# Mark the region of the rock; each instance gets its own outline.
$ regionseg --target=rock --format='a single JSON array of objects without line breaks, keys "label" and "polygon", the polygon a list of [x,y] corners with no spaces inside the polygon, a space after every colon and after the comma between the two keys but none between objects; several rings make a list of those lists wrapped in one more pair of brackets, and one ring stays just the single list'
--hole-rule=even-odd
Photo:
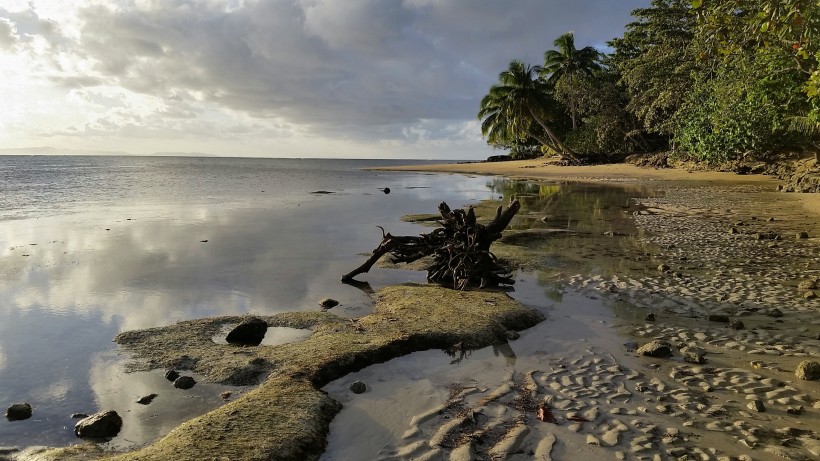
[{"label": "rock", "polygon": [[10,406],[5,413],[5,417],[10,421],[15,421],[29,419],[32,415],[32,406],[28,403],[15,403]]},{"label": "rock", "polygon": [[789,414],[796,415],[800,415],[803,413],[804,407],[802,406],[790,406],[788,407],[787,408],[787,413]]},{"label": "rock", "polygon": [[688,352],[684,354],[683,360],[686,362],[696,364],[705,364],[706,360],[703,355],[693,352]]},{"label": "rock", "polygon": [[175,388],[181,389],[185,390],[190,389],[196,384],[196,382],[193,377],[187,376],[181,376],[175,380],[173,384]]},{"label": "rock", "polygon": [[669,357],[673,355],[672,353],[671,346],[668,342],[660,340],[654,340],[640,347],[637,351],[637,353],[644,356],[657,357]]},{"label": "rock", "polygon": [[322,299],[319,303],[323,309],[329,309],[334,307],[338,305],[339,303],[338,301],[331,298],[324,298],[326,299]]},{"label": "rock", "polygon": [[809,237],[809,236],[808,232],[802,231],[797,234],[797,239],[808,239]]},{"label": "rock", "polygon": [[708,321],[724,323],[729,323],[730,320],[728,315],[724,314],[709,314],[708,313],[707,318]]},{"label": "rock", "polygon": [[167,380],[172,382],[176,380],[180,375],[177,371],[173,369],[170,369],[166,371],[165,375],[164,375]]},{"label": "rock", "polygon": [[820,379],[820,363],[813,361],[803,360],[805,361],[800,362],[796,368],[795,373],[796,377],[803,380],[816,380]]},{"label": "rock", "polygon": [[633,341],[629,341],[625,343],[624,342],[624,346],[628,352],[635,351],[638,347],[638,346],[637,342]]},{"label": "rock", "polygon": [[776,318],[783,317],[783,312],[777,308],[772,308],[768,310],[767,309],[766,315],[770,317],[774,317]]},{"label": "rock", "polygon": [[117,435],[120,431],[122,427],[122,420],[116,411],[111,410],[103,412],[100,412],[87,417],[77,422],[74,431],[77,436],[82,438],[101,439],[111,438]]},{"label": "rock", "polygon": [[744,323],[740,320],[736,319],[732,321],[730,325],[732,329],[737,330],[743,330],[745,327]]},{"label": "rock", "polygon": [[671,270],[670,266],[666,265],[667,264],[662,264],[658,266],[657,270],[661,272],[666,272]]},{"label": "rock", "polygon": [[232,392],[230,391],[223,391],[220,395],[221,398],[225,400],[229,399],[232,395]]},{"label": "rock", "polygon": [[646,321],[653,322],[656,320],[655,314],[653,313],[651,313],[647,315],[644,320]]},{"label": "rock", "polygon": [[817,294],[815,292],[811,291],[806,291],[803,296],[806,299],[813,299],[817,298]]},{"label": "rock", "polygon": [[739,234],[739,230],[735,227],[731,227],[729,231],[730,234]]},{"label": "rock", "polygon": [[80,419],[85,418],[89,416],[88,414],[84,413],[76,412],[78,413],[74,413],[69,416],[73,419]]},{"label": "rock", "polygon": [[138,399],[137,402],[139,404],[146,405],[150,404],[153,400],[158,394],[155,393],[151,393]]},{"label": "rock", "polygon": [[509,340],[516,340],[520,338],[520,334],[517,332],[513,330],[507,330],[505,333],[506,338]]},{"label": "rock", "polygon": [[349,387],[349,388],[353,393],[357,394],[361,394],[365,392],[367,388],[366,387],[365,383],[361,381],[354,381]]},{"label": "rock", "polygon": [[766,410],[764,405],[762,401],[758,400],[752,400],[747,404],[747,408],[748,408],[757,412],[765,412]]},{"label": "rock", "polygon": [[808,279],[806,280],[802,280],[798,285],[798,289],[808,290],[812,290],[818,288],[816,280]]},{"label": "rock", "polygon": [[230,344],[249,346],[258,346],[262,341],[267,331],[268,326],[267,322],[257,317],[250,317],[245,319],[227,334],[226,341]]},{"label": "rock", "polygon": [[383,189],[383,193],[386,194],[390,194],[391,190],[389,187],[386,187]]}]

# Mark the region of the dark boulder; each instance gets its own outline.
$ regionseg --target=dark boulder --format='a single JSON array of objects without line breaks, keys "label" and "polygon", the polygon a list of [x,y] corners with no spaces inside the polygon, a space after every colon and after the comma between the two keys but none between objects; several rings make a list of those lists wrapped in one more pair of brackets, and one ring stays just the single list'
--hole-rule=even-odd
[{"label": "dark boulder", "polygon": [[365,383],[361,381],[355,381],[355,382],[351,384],[349,388],[353,393],[357,394],[361,394],[365,392],[367,388],[366,387]]},{"label": "dark boulder", "polygon": [[319,303],[323,309],[330,309],[340,304],[337,300],[330,298],[323,298]]},{"label": "dark boulder", "polygon": [[28,403],[17,403],[10,406],[5,413],[5,417],[10,421],[15,421],[29,419],[32,415],[32,406]]},{"label": "dark boulder", "polygon": [[109,411],[101,412],[94,414],[77,422],[75,426],[75,433],[79,438],[100,439],[107,439],[112,438],[118,434],[122,427],[122,418],[118,415],[116,411],[110,410]]},{"label": "dark boulder", "polygon": [[165,375],[164,375],[167,380],[172,382],[176,380],[180,375],[177,371],[173,369],[170,369],[166,371]]},{"label": "dark boulder", "polygon": [[190,389],[196,384],[195,378],[188,376],[181,376],[175,380],[173,384],[175,388],[181,389],[185,390]]},{"label": "dark boulder", "polygon": [[644,356],[657,357],[663,358],[673,356],[671,346],[668,342],[659,340],[655,340],[640,347],[637,351],[637,353]]},{"label": "dark boulder", "polygon": [[267,322],[257,317],[251,317],[244,320],[238,325],[227,335],[226,340],[229,344],[248,346],[258,346],[262,341],[267,331],[268,326]]}]

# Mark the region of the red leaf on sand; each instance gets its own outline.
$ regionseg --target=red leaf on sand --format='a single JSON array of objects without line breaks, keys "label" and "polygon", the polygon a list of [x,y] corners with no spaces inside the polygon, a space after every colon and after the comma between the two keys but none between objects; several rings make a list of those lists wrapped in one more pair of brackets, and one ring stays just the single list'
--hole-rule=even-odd
[{"label": "red leaf on sand", "polygon": [[580,416],[571,416],[567,418],[568,420],[578,422],[590,422],[589,420]]},{"label": "red leaf on sand", "polygon": [[548,406],[544,405],[539,405],[537,411],[537,418],[543,422],[547,422],[555,424],[559,424],[557,420],[552,413]]}]

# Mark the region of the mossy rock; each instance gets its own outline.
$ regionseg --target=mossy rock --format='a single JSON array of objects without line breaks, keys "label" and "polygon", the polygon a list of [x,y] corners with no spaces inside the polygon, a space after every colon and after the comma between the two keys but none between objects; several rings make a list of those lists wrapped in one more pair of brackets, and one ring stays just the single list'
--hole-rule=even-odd
[{"label": "mossy rock", "polygon": [[[225,317],[187,321],[170,326],[122,333],[115,340],[134,357],[133,369],[163,368],[183,364],[212,381],[232,384],[256,379],[264,373],[271,373],[257,388],[206,414],[182,424],[160,440],[140,450],[109,457],[121,461],[165,459],[210,459],[216,454],[230,459],[255,460],[316,460],[324,450],[330,422],[342,406],[319,389],[325,384],[364,367],[416,351],[449,347],[460,342],[464,348],[477,348],[506,341],[506,331],[527,329],[544,319],[541,314],[525,307],[501,292],[483,291],[458,291],[430,285],[408,285],[386,287],[378,292],[373,314],[352,321],[324,312],[306,312],[261,316],[269,325],[313,329],[313,334],[305,341],[275,346],[241,347],[242,354],[235,354],[238,347],[214,343],[212,337],[220,332],[224,324],[241,322],[242,317]],[[55,450],[40,455],[42,460],[91,459],[100,456],[99,451]]]}]

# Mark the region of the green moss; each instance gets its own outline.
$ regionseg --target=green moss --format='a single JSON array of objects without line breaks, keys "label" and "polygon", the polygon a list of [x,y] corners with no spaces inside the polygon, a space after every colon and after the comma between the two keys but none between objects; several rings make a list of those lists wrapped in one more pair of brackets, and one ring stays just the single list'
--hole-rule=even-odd
[{"label": "green moss", "polygon": [[[266,372],[271,374],[259,386],[236,400],[179,426],[161,440],[140,450],[115,456],[111,459],[123,461],[164,459],[211,459],[215,456],[246,460],[316,460],[324,449],[330,421],[342,407],[318,388],[349,373],[411,352],[433,348],[445,348],[461,342],[464,347],[482,347],[505,340],[505,331],[529,328],[544,319],[540,313],[526,308],[499,291],[458,291],[428,285],[400,285],[386,288],[378,292],[373,314],[352,321],[324,312],[287,313],[262,317],[272,325],[314,329],[306,341],[275,346],[239,347],[215,343],[211,338],[220,332],[223,325],[239,323],[243,318],[236,316],[186,321],[171,326],[121,333],[115,340],[134,357],[133,369],[146,369],[185,365],[213,381],[237,384]],[[88,454],[79,455],[62,449],[51,452],[49,459],[88,459]]]}]

